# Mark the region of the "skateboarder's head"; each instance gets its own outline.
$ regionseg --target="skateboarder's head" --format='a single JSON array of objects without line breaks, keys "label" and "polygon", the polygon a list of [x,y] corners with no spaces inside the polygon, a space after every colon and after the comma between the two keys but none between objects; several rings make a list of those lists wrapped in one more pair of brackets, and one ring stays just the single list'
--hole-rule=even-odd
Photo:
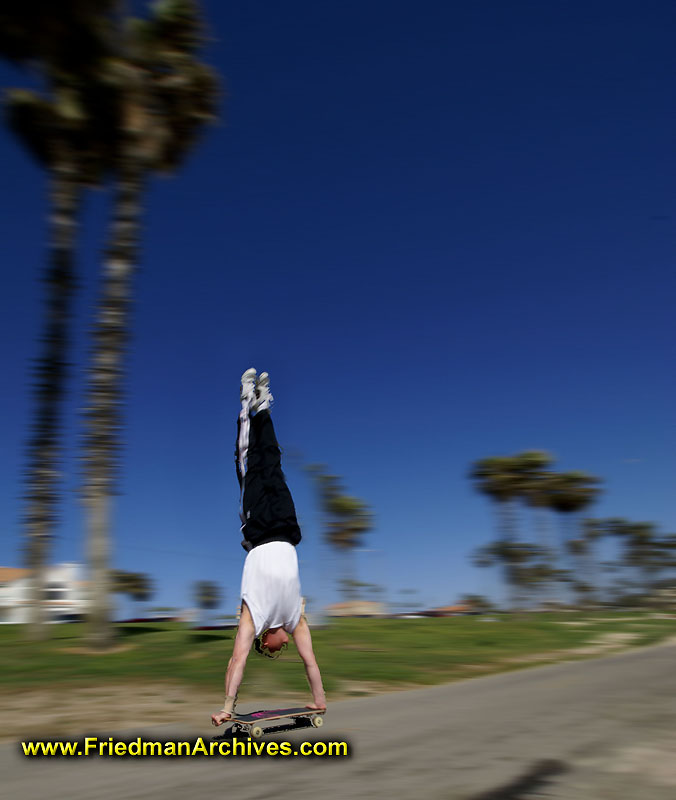
[{"label": "skateboarder's head", "polygon": [[288,635],[283,628],[272,628],[265,631],[261,636],[256,638],[254,644],[255,650],[260,654],[272,658],[277,658],[288,645]]}]

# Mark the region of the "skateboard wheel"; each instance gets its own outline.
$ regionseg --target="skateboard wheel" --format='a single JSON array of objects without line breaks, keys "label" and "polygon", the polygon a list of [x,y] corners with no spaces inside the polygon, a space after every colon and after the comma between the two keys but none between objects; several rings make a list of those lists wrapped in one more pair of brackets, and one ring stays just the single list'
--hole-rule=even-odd
[{"label": "skateboard wheel", "polygon": [[262,737],[263,733],[263,729],[259,726],[252,726],[250,730],[250,734],[252,738],[258,738]]},{"label": "skateboard wheel", "polygon": [[318,728],[322,726],[323,724],[323,717],[320,715],[315,715],[310,718],[311,719],[311,723],[313,727]]}]

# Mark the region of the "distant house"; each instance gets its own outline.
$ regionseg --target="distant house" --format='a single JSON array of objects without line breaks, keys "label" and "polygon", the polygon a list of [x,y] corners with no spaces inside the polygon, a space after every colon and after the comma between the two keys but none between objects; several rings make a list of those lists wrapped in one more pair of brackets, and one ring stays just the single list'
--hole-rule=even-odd
[{"label": "distant house", "polygon": [[341,602],[330,605],[326,608],[326,615],[332,617],[379,617],[386,616],[386,608],[384,604],[377,601],[355,600],[353,601]]},{"label": "distant house", "polygon": [[[48,613],[48,620],[52,622],[70,621],[81,618],[86,609],[87,582],[82,579],[82,566],[74,562],[48,566],[46,573],[44,602]],[[29,622],[30,589],[30,570],[12,567],[0,567],[0,624],[19,624]]]}]

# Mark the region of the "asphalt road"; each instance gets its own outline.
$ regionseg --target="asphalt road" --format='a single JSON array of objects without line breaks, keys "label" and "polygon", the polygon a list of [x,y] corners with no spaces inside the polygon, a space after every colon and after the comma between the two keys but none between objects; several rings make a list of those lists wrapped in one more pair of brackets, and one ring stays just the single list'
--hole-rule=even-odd
[{"label": "asphalt road", "polygon": [[[448,685],[341,702],[330,705],[323,728],[269,734],[264,741],[349,741],[352,754],[347,758],[246,758],[138,759],[124,758],[27,759],[19,754],[17,743],[0,746],[0,771],[3,793],[7,798],[63,800],[113,800],[230,797],[246,800],[253,798],[441,798],[448,800],[533,800],[540,798],[575,800],[673,800],[676,796],[676,644],[625,652],[608,658],[527,669]],[[169,726],[150,726],[142,731],[125,732],[153,739],[221,736],[212,728],[172,730]]]}]

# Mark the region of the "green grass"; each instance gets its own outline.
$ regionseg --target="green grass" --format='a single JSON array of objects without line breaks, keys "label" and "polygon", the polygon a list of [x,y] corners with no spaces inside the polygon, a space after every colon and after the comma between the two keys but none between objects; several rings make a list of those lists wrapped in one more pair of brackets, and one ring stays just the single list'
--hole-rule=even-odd
[{"label": "green grass", "polygon": [[[338,620],[329,627],[313,631],[315,649],[328,693],[360,694],[379,688],[434,684],[470,676],[524,667],[538,654],[550,654],[553,660],[569,657],[563,651],[584,647],[608,632],[639,634],[633,644],[649,644],[676,633],[676,619],[659,619],[645,613],[593,613],[589,614],[540,614],[518,617],[499,614],[491,623],[475,616],[440,619],[379,620],[357,619]],[[117,651],[100,655],[82,654],[84,626],[74,624],[50,626],[51,639],[44,643],[29,643],[22,638],[23,631],[17,626],[0,626],[0,692],[41,687],[170,682],[212,690],[221,684],[231,649],[235,631],[191,631],[176,623],[138,623],[118,626]],[[262,695],[284,692],[308,691],[302,666],[293,646],[275,662],[250,656],[242,689]],[[560,623],[587,622],[581,626]]]}]

